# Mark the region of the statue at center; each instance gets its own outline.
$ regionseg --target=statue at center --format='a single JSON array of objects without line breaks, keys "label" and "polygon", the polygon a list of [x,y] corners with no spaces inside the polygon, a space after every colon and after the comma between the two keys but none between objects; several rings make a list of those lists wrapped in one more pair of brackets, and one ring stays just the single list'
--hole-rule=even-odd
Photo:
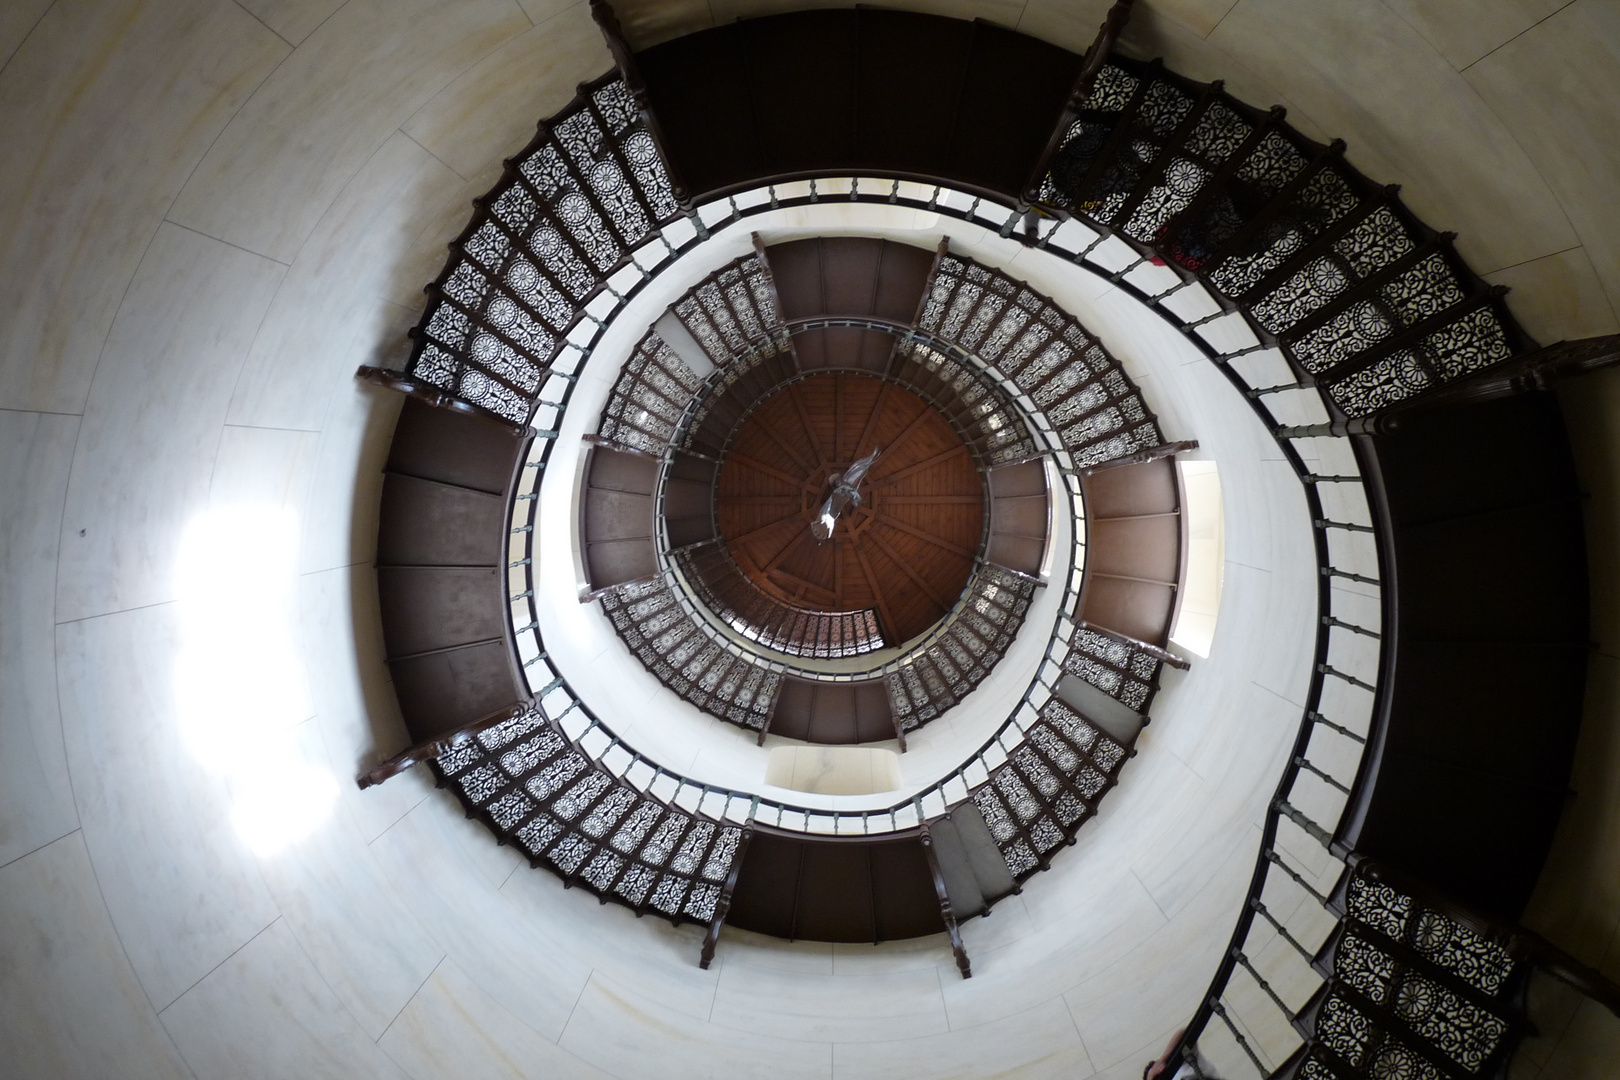
[{"label": "statue at center", "polygon": [[810,529],[818,544],[831,538],[837,519],[861,505],[859,485],[879,455],[880,449],[875,447],[870,454],[853,462],[844,473],[831,476],[832,491],[821,507],[818,517],[811,522]]}]

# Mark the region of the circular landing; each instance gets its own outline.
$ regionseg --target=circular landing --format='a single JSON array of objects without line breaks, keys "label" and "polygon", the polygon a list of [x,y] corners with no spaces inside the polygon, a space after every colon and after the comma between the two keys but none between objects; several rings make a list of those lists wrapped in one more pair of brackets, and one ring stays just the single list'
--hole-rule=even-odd
[{"label": "circular landing", "polygon": [[[949,612],[966,587],[983,540],[985,487],[966,445],[944,415],[918,395],[895,384],[856,374],[828,373],[795,381],[766,399],[739,424],[721,461],[716,500],[719,530],[737,564],[755,585],[780,600],[807,609],[844,612],[876,609],[886,641],[897,645],[921,634]],[[831,479],[876,447],[882,452],[859,487],[861,504],[838,519],[830,539],[819,543],[809,527],[831,490]]]}]

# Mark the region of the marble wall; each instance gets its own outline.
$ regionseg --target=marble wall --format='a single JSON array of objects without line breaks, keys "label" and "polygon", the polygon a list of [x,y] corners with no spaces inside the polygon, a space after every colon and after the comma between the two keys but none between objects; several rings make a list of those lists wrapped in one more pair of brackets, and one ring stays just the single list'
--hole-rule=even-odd
[{"label": "marble wall", "polygon": [[[966,932],[978,975],[962,982],[936,939],[871,949],[726,937],[714,970],[696,969],[697,933],[642,920],[529,871],[415,774],[362,794],[349,781],[362,757],[402,736],[381,656],[370,562],[378,471],[398,402],[354,383],[354,365],[396,353],[467,206],[544,116],[610,63],[582,3],[541,0],[12,0],[0,9],[0,269],[9,301],[0,328],[0,1054],[16,1077],[849,1075],[1134,1076],[1189,1010],[1215,961],[1252,864],[1259,808],[1294,720],[1287,665],[1220,682],[1242,730],[1217,731],[1190,708],[1157,717],[1128,781],[1054,870]],[[1260,103],[1282,102],[1305,131],[1348,139],[1350,161],[1404,192],[1490,279],[1514,286],[1508,303],[1542,340],[1615,331],[1620,292],[1620,213],[1615,207],[1620,101],[1620,9],[1610,0],[1320,0],[1143,0],[1125,46]],[[1576,824],[1567,826],[1539,909],[1548,930],[1613,969],[1615,810],[1613,578],[1597,573],[1599,641]],[[185,537],[243,506],[295,523],[282,551],[240,551],[244,593],[290,611],[291,649],[259,653],[227,686],[186,677],[187,601],[232,603],[186,553]],[[1600,1075],[1613,1020],[1552,990],[1545,1039],[1520,1064],[1525,1075]],[[988,18],[1078,49],[1089,40],[1106,0],[919,0],[917,9]],[[620,0],[626,26],[645,43],[746,14],[804,6],[794,0]],[[1602,551],[1614,551],[1614,385],[1604,383],[1577,425]],[[1292,566],[1260,529],[1229,542],[1227,588],[1263,620]],[[295,766],[280,789],[198,747],[219,730],[245,733]],[[277,844],[249,847],[240,822],[317,803],[322,816],[289,821]],[[1255,473],[1245,498],[1287,514],[1287,488]],[[1169,414],[1200,391],[1193,371],[1154,390]],[[250,610],[231,613],[250,647],[264,630]]]}]

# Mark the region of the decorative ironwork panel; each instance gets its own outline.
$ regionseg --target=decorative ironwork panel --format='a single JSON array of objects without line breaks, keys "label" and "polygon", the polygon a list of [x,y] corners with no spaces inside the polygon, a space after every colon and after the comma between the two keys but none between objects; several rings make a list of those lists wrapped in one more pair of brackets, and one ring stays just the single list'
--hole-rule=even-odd
[{"label": "decorative ironwork panel", "polygon": [[1071,646],[1062,663],[1065,670],[1137,711],[1145,713],[1156,689],[1161,664],[1157,659],[1105,635],[1082,629],[1071,640]]},{"label": "decorative ironwork panel", "polygon": [[[1164,441],[1154,418],[1118,364],[1086,330],[1057,304],[1000,271],[961,256],[947,255],[940,260],[918,327],[993,364],[1023,390],[1057,429],[1063,444],[1084,464],[1096,464]],[[977,418],[972,434],[990,445],[992,464],[1010,461],[1033,454],[1034,445],[1023,422],[1005,407]],[[922,343],[904,342],[896,354],[940,367],[945,359]]]},{"label": "decorative ironwork panel", "polygon": [[708,923],[713,917],[720,884],[729,876],[744,831],[738,826],[720,824],[678,809],[626,785],[599,762],[590,760],[538,706],[532,705],[517,716],[447,748],[434,763],[471,811],[476,811],[496,835],[517,844],[537,867],[543,863],[564,877],[578,882],[605,899],[622,903],[640,912],[649,905],[672,919]]},{"label": "decorative ironwork panel", "polygon": [[528,424],[560,340],[610,272],[662,227],[680,216],[665,167],[621,79],[612,74],[592,85],[542,127],[536,141],[514,158],[505,176],[480,202],[480,209],[436,282],[440,297],[430,303],[413,335],[417,343],[406,373],[515,424]]}]

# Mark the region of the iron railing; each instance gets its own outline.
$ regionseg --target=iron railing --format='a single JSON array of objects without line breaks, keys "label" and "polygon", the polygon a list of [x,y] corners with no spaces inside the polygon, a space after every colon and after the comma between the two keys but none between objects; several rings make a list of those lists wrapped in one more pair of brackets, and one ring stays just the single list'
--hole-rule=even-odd
[{"label": "iron railing", "polygon": [[[1076,610],[1082,577],[1079,536],[1071,529],[1060,601],[1040,667],[1000,728],[959,765],[902,802],[865,809],[823,809],[777,801],[660,772],[665,779],[729,809],[747,806],[751,818],[784,828],[831,835],[859,835],[908,829],[967,800],[1026,740],[1063,673],[1062,663],[1077,633]],[[635,262],[640,277],[596,298],[603,310],[576,344],[580,358],[593,346],[614,313],[639,292],[650,278],[715,232],[774,209],[808,207],[827,201],[866,202],[927,211],[1017,237],[1025,211],[945,186],[857,178],[832,178],[761,188],[697,207],[693,214],[704,226],[682,221],[666,230],[667,245],[648,245],[648,263]],[[1283,419],[1305,422],[1321,419],[1321,405],[1301,410],[1296,399],[1310,392],[1272,389],[1274,382],[1255,361],[1257,338],[1234,335],[1226,320],[1203,321],[1187,283],[1177,274],[1076,221],[1049,220],[1027,244],[1100,274],[1181,328],[1244,395],[1273,432],[1286,426],[1267,408],[1266,399],[1286,401],[1278,410]],[[1355,583],[1376,599],[1378,561],[1364,533],[1339,528],[1339,523],[1371,528],[1370,511],[1361,509],[1362,520],[1348,520],[1360,503],[1320,497],[1324,486],[1362,488],[1358,460],[1342,452],[1349,440],[1324,435],[1279,442],[1304,488],[1309,514],[1316,523],[1321,616],[1351,623],[1361,614],[1335,608],[1335,580]],[[613,746],[633,754],[600,718],[594,717],[545,660],[531,575],[534,514],[540,476],[551,451],[553,436],[536,438],[513,507],[510,554],[513,641],[531,688],[554,695],[554,705],[580,713]],[[1330,680],[1352,689],[1378,677],[1361,656],[1342,655],[1344,637],[1370,640],[1325,623],[1319,629],[1305,723],[1295,758],[1328,771],[1311,759],[1310,730],[1355,732],[1353,718],[1341,713],[1335,720],[1320,713],[1323,686]],[[1330,476],[1307,464],[1299,447],[1338,445],[1344,459]],[[1080,503],[1078,474],[1061,450],[1052,451],[1072,506]],[[1288,791],[1301,772],[1314,779],[1319,774],[1291,759],[1284,776]],[[1283,812],[1272,810],[1267,834],[1274,838]],[[558,405],[565,408],[570,383]]]}]

